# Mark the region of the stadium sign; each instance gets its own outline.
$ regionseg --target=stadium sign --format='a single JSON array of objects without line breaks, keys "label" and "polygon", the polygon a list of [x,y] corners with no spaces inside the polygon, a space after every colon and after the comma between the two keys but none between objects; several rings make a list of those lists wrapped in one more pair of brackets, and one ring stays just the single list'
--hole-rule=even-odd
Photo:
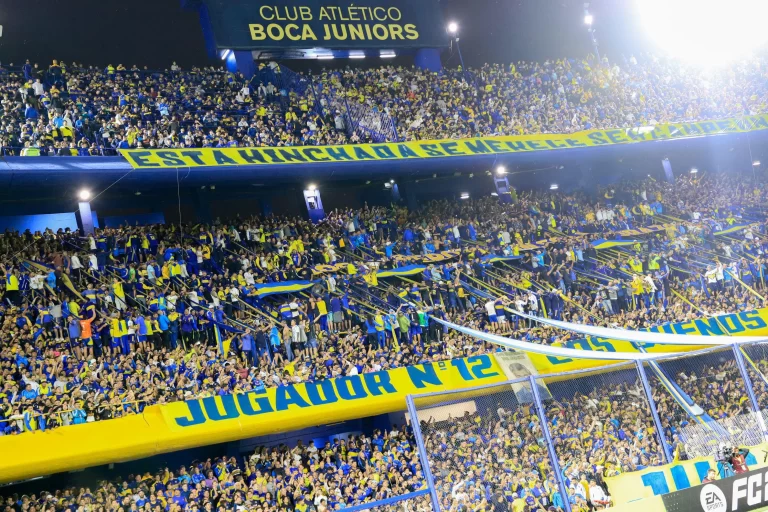
[{"label": "stadium sign", "polygon": [[360,163],[368,162],[496,155],[629,144],[643,142],[694,138],[732,133],[743,133],[768,129],[768,114],[693,123],[674,123],[644,128],[601,130],[589,130],[568,134],[546,134],[490,137],[450,140],[432,140],[392,143],[325,146],[310,146],[259,148],[195,148],[150,150],[146,149],[120,150],[121,155],[136,169],[266,165],[296,165],[355,162]]},{"label": "stadium sign", "polygon": [[763,468],[727,478],[722,480],[715,480],[704,485],[662,495],[664,506],[667,511],[684,512],[747,512],[757,510],[768,506],[768,472]]},{"label": "stadium sign", "polygon": [[205,0],[205,4],[213,31],[216,45],[219,49],[248,50],[320,47],[334,49],[367,48],[438,48],[448,44],[438,0],[327,0],[303,4],[290,0],[273,0],[264,3],[247,0]]}]

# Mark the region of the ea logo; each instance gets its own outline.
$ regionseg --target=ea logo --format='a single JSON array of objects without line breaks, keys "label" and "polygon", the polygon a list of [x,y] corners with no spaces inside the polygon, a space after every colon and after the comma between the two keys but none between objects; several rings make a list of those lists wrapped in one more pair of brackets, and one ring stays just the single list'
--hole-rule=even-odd
[{"label": "ea logo", "polygon": [[719,512],[727,510],[726,498],[723,492],[717,486],[710,484],[705,484],[700,491],[700,503],[703,511],[708,512]]}]

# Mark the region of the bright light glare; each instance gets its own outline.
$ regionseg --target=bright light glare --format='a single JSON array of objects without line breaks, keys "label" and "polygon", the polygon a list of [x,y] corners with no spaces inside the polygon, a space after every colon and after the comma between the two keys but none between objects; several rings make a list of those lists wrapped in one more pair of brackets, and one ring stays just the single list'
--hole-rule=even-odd
[{"label": "bright light glare", "polygon": [[460,198],[464,200],[464,199],[468,199],[470,196],[468,192],[463,192],[462,194],[461,192]]},{"label": "bright light glare", "polygon": [[733,0],[726,2],[719,0],[634,0],[639,18],[652,40],[671,57],[702,67],[713,67],[745,58],[768,41],[768,31],[765,30],[764,21],[768,15],[768,2],[764,0]]},{"label": "bright light glare", "polygon": [[559,188],[557,184],[551,184],[550,186],[550,190],[557,190]]},{"label": "bright light glare", "polygon": [[309,186],[308,184],[308,189],[310,192],[314,192],[317,188],[315,184],[310,184]]},{"label": "bright light glare", "polygon": [[751,164],[756,167],[759,166],[760,166],[760,161],[758,160],[756,160]]},{"label": "bright light glare", "polygon": [[586,14],[584,17],[584,23],[587,25],[592,25],[593,21],[593,15],[589,14]]},{"label": "bright light glare", "polygon": [[81,189],[78,194],[79,199],[83,201],[86,201],[90,199],[91,195],[91,194],[90,190],[86,189]]},{"label": "bright light glare", "polygon": [[496,170],[497,175],[504,175],[506,174],[506,170],[504,166],[498,166]]},{"label": "bright light glare", "polygon": [[458,26],[456,22],[450,22],[447,27],[449,33],[454,34],[457,32],[458,28]]},{"label": "bright light glare", "polygon": [[691,174],[695,174],[698,173],[698,169],[696,168],[692,168],[690,171]]}]

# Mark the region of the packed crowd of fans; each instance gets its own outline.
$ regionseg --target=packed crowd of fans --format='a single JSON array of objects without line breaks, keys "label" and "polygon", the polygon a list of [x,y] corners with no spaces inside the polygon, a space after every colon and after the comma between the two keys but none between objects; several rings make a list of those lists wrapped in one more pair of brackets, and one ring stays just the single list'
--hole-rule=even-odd
[{"label": "packed crowd of fans", "polygon": [[442,139],[489,135],[564,133],[596,128],[631,128],[669,122],[691,122],[766,112],[768,101],[764,57],[743,61],[712,74],[674,62],[648,56],[617,62],[565,59],[537,63],[487,64],[478,69],[446,69],[437,73],[410,67],[349,68],[323,71],[315,75],[297,74],[273,62],[260,64],[253,78],[212,68],[182,69],[174,63],[169,69],[155,71],[110,64],[104,68],[53,61],[49,67],[28,63],[0,68],[0,150],[7,155],[114,155],[122,148],[295,146],[300,145],[325,145],[390,140]]},{"label": "packed crowd of fans", "polygon": [[[72,233],[6,233],[0,240],[5,280],[2,311],[0,433],[10,435],[140,413],[147,405],[382,370],[493,351],[496,347],[442,327],[433,317],[531,342],[574,347],[580,336],[525,320],[508,309],[601,325],[641,328],[763,307],[766,187],[758,180],[714,176],[680,179],[674,185],[651,181],[626,183],[601,191],[601,197],[529,192],[510,205],[494,200],[430,203],[420,210],[370,208],[334,212],[318,225],[297,218],[252,218],[200,227],[154,226],[98,230],[91,238]],[[662,457],[650,413],[635,382],[554,395],[546,414],[569,485],[569,500],[576,507],[595,505],[604,477],[661,463]],[[452,424],[429,442],[445,445],[440,465],[448,484],[440,498],[450,507],[468,503],[489,507],[500,499],[534,511],[558,505],[545,450],[534,442],[530,409],[519,408],[503,418],[469,418]],[[678,383],[715,419],[741,415],[750,407],[735,379],[713,381],[688,377]],[[397,468],[398,482],[378,480],[376,489],[357,486],[350,495],[363,501],[415,489],[419,468],[407,437],[394,444],[402,455],[381,457]],[[666,440],[680,452],[680,431],[690,420],[656,381],[652,382]],[[241,468],[242,485],[231,467],[225,481],[195,494],[237,500],[237,491],[267,499],[260,479],[248,480],[248,468]],[[478,478],[458,477],[450,468],[470,466],[481,446],[491,461],[514,470],[495,487],[484,485],[482,468],[472,468]],[[391,269],[412,262],[414,257],[456,249],[455,256],[429,266],[420,276],[377,279],[375,269]],[[666,225],[626,246],[596,250],[593,241],[615,238],[620,230],[662,224]],[[319,282],[301,293],[261,296],[258,284],[310,278]],[[366,472],[379,467],[379,457],[367,452]],[[486,254],[511,257],[499,263],[487,262]],[[716,233],[744,223],[749,226],[722,236]],[[291,489],[273,500],[294,499]],[[336,470],[345,474],[342,460],[333,459]],[[64,495],[61,499],[81,501],[84,496]],[[271,465],[283,459],[282,455],[269,456]],[[704,364],[693,371],[716,372]],[[409,465],[410,479],[400,470]]]},{"label": "packed crowd of fans", "polygon": [[[60,510],[75,508],[142,510],[238,510],[246,509],[261,512],[292,511],[330,511],[410,493],[423,488],[424,481],[412,431],[399,431],[396,424],[391,431],[375,431],[369,435],[354,435],[344,439],[335,438],[318,447],[311,441],[291,446],[260,447],[247,457],[222,457],[194,463],[174,470],[165,467],[154,473],[127,475],[121,480],[101,481],[94,487],[72,488],[55,493],[44,492],[39,495],[10,496],[0,501],[0,506],[26,510],[30,507]],[[415,501],[409,512],[426,512],[432,509],[424,499]],[[396,504],[390,510],[400,510]]]}]

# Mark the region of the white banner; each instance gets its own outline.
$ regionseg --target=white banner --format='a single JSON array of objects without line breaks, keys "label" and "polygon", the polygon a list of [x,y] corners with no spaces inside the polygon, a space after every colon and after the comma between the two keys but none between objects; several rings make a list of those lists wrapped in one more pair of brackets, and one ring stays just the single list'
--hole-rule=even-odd
[{"label": "white banner", "polygon": [[512,339],[458,325],[432,316],[433,320],[450,328],[479,339],[507,348],[546,355],[560,357],[578,358],[583,359],[621,361],[643,361],[676,356],[680,354],[664,353],[635,353],[591,351],[559,347],[554,347]]},{"label": "white banner", "polygon": [[748,343],[768,340],[765,336],[741,336],[735,337],[719,336],[685,335],[610,328],[560,321],[531,315],[509,308],[505,308],[506,311],[537,322],[591,336],[642,343],[681,345],[697,345],[728,346],[736,343]]}]

